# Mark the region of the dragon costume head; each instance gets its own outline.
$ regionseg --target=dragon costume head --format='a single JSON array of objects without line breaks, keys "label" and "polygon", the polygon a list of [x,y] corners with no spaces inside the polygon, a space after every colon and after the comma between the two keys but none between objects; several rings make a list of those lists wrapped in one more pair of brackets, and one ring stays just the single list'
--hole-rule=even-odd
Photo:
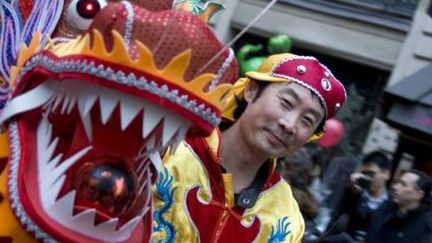
[{"label": "dragon costume head", "polygon": [[16,65],[10,73],[10,82],[13,87],[10,99],[1,114],[0,121],[4,124],[9,137],[8,188],[11,207],[23,227],[40,241],[91,242],[148,241],[151,231],[151,186],[161,166],[160,154],[180,141],[187,131],[190,135],[207,135],[218,125],[224,96],[237,76],[237,65],[232,53],[225,49],[202,19],[188,12],[177,10],[154,11],[124,1],[120,3],[110,3],[98,12],[87,30],[83,35],[68,42],[52,43],[40,50],[40,35],[35,35],[28,47],[22,47]]},{"label": "dragon costume head", "polygon": [[[42,36],[40,41],[43,46],[50,36],[54,42],[62,42],[72,39],[85,32],[98,12],[102,10],[109,2],[119,2],[119,0],[5,0],[0,2],[0,44],[2,54],[0,57],[0,113],[9,97],[10,89],[9,83],[11,66],[16,64],[17,59],[21,43],[28,45],[32,39],[35,33],[39,32]],[[192,8],[196,8],[201,0],[188,1],[178,0],[130,0],[129,2],[152,11],[159,11],[169,9],[173,6],[179,6],[183,8],[193,2]],[[206,13],[213,13],[216,11],[203,11]],[[199,15],[206,16],[204,13]]]}]

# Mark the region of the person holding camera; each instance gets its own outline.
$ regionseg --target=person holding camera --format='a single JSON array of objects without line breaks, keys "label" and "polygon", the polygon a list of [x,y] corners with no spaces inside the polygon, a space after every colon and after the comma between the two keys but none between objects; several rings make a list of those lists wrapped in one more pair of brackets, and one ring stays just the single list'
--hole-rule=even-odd
[{"label": "person holding camera", "polygon": [[404,171],[400,174],[392,185],[391,190],[391,196],[389,201],[381,205],[371,218],[368,234],[366,242],[371,243],[379,243],[383,242],[400,243],[410,242],[421,243],[432,243],[432,198],[431,194],[432,190],[432,178],[424,172],[413,169],[410,170]]},{"label": "person holding camera", "polygon": [[391,162],[386,155],[377,151],[368,154],[364,157],[358,172],[352,173],[350,177],[351,184],[344,194],[339,212],[336,216],[344,214],[348,215],[349,219],[347,227],[347,231],[355,241],[362,242],[366,239],[368,227],[372,216],[379,206],[388,200],[388,192],[386,186],[391,174]]}]

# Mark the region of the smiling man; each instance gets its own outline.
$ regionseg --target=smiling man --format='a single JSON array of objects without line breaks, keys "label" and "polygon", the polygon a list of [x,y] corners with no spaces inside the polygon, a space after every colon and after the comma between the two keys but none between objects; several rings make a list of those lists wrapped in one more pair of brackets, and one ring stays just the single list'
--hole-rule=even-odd
[{"label": "smiling man", "polygon": [[324,121],[333,116],[345,101],[346,95],[344,87],[325,66],[312,57],[297,56],[290,54],[271,55],[257,72],[247,72],[246,77],[238,80],[228,101],[227,108],[223,114],[229,124],[221,133],[218,129],[208,138],[189,137],[172,153],[166,157],[163,171],[154,190],[155,209],[154,214],[153,240],[167,242],[243,242],[300,242],[304,231],[304,222],[290,188],[275,170],[275,158],[288,155],[322,134]]}]

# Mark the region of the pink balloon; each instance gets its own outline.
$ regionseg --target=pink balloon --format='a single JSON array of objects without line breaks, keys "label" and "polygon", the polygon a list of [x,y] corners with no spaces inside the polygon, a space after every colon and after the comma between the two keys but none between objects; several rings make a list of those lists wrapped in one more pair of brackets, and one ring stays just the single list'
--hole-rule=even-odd
[{"label": "pink balloon", "polygon": [[333,117],[325,122],[324,129],[325,131],[323,136],[318,140],[318,144],[322,147],[331,147],[336,145],[340,143],[344,135],[345,131],[345,129],[343,123]]}]

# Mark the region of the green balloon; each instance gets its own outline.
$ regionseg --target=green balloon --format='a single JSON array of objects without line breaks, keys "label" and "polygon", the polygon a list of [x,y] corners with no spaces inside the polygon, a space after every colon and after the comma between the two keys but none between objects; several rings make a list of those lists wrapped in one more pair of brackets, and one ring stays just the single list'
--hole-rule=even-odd
[{"label": "green balloon", "polygon": [[290,52],[292,48],[292,40],[286,35],[278,35],[269,39],[267,49],[270,54],[274,54]]},{"label": "green balloon", "polygon": [[[240,49],[237,53],[237,57],[239,64],[240,69],[240,73],[242,76],[247,72],[251,71],[255,71],[259,68],[266,58],[266,56],[252,56],[259,52],[264,48],[261,44],[254,45],[252,44],[246,44],[240,48]],[[292,42],[290,38],[286,35],[276,35],[278,36],[271,37],[268,41],[267,46],[267,50],[271,56],[273,54],[290,52],[292,46]]]}]

